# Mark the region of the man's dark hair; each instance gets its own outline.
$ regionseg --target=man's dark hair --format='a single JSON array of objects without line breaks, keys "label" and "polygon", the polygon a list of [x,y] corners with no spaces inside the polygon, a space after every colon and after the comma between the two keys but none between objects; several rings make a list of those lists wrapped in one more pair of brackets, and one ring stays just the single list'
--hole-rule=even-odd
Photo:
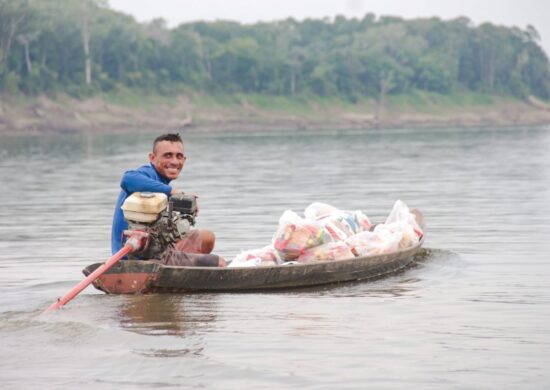
[{"label": "man's dark hair", "polygon": [[153,147],[153,153],[155,150],[156,144],[163,141],[176,142],[182,143],[183,145],[183,142],[179,134],[180,133],[167,133],[159,136],[154,140]]}]

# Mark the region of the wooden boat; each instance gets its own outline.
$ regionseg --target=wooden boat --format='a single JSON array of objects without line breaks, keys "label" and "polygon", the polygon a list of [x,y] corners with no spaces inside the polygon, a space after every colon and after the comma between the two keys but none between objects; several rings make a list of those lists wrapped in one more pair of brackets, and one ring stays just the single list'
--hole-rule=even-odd
[{"label": "wooden boat", "polygon": [[[375,279],[398,272],[415,264],[414,256],[422,253],[423,239],[416,245],[407,249],[391,253],[361,257],[344,260],[290,264],[286,265],[250,267],[216,268],[212,267],[183,267],[165,266],[154,262],[141,260],[124,260],[116,264],[93,283],[96,288],[109,294],[179,293],[186,292],[211,291],[243,291],[285,289],[362,280]],[[87,276],[102,264],[96,263],[84,268],[83,273]]]},{"label": "wooden boat", "polygon": [[[416,264],[415,256],[422,255],[423,236],[415,246],[394,252],[342,260],[302,263],[296,263],[268,266],[219,268],[215,267],[185,267],[165,266],[154,262],[142,260],[124,260],[117,263],[93,282],[94,287],[109,294],[175,293],[209,291],[254,291],[299,288],[326,284],[377,279],[403,270]],[[417,210],[411,210],[416,216],[417,221],[425,232],[424,216]],[[103,263],[96,263],[84,268],[83,273],[88,276]]]}]

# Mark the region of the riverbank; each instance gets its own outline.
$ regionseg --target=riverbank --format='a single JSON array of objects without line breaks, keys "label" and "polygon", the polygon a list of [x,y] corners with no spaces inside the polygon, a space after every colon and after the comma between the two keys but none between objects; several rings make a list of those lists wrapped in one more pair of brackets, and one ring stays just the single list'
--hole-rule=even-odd
[{"label": "riverbank", "polygon": [[252,95],[231,95],[215,96],[194,93],[175,97],[164,97],[156,95],[139,95],[127,92],[79,100],[67,96],[30,98],[24,97],[2,96],[0,102],[0,133],[31,133],[92,131],[97,132],[136,131],[182,131],[193,128],[198,131],[235,130],[279,130],[347,128],[461,127],[492,126],[537,125],[550,124],[550,105],[535,99],[521,101],[513,98],[474,94],[442,95],[419,92],[402,96],[389,96],[382,107],[375,101],[365,99],[354,103],[335,98],[303,97],[275,97]]}]

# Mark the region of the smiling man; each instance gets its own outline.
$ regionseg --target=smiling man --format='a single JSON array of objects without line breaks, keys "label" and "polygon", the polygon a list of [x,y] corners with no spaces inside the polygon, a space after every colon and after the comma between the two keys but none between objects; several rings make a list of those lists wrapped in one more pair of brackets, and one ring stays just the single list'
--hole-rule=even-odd
[{"label": "smiling man", "polygon": [[[123,232],[128,226],[124,218],[121,207],[128,196],[135,192],[152,192],[163,193],[168,196],[182,191],[170,186],[170,182],[178,177],[184,166],[186,159],[183,142],[179,134],[164,134],[154,139],[153,150],[149,155],[149,164],[144,165],[137,169],[125,172],[120,183],[121,191],[116,204],[112,228],[112,238],[111,245],[113,254],[122,249]],[[214,249],[215,239],[213,232],[202,229],[193,229],[172,247],[156,259],[165,265],[180,266],[225,266],[225,259],[209,253]]]}]

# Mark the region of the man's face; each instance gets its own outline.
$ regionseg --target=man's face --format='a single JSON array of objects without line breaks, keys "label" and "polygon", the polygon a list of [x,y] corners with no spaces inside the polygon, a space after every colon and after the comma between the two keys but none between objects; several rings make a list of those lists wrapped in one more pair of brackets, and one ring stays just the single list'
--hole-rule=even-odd
[{"label": "man's face", "polygon": [[186,158],[184,154],[184,149],[183,144],[179,142],[161,141],[156,144],[153,153],[148,154],[150,161],[160,175],[171,180],[176,179],[181,171],[185,162]]}]

